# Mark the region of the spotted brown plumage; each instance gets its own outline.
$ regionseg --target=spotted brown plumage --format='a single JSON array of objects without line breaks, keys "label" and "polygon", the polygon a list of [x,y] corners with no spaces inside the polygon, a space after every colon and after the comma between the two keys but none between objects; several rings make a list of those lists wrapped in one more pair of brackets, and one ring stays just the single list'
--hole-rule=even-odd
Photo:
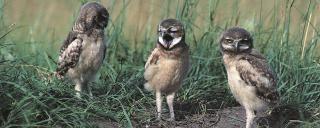
[{"label": "spotted brown plumage", "polygon": [[58,63],[55,74],[58,78],[62,78],[66,75],[76,84],[75,89],[77,92],[77,96],[80,97],[80,92],[85,91],[89,92],[90,95],[92,95],[88,84],[93,81],[105,58],[106,46],[105,38],[104,34],[104,30],[108,23],[109,14],[105,7],[98,3],[94,2],[90,2],[85,4],[81,7],[79,15],[71,31],[68,35],[61,48]]},{"label": "spotted brown plumage", "polygon": [[276,88],[277,80],[276,76],[273,72],[267,61],[263,55],[253,48],[253,40],[249,32],[242,28],[234,27],[227,30],[221,35],[220,42],[220,47],[223,57],[223,61],[227,72],[228,78],[228,82],[230,89],[232,93],[236,99],[245,109],[247,118],[246,123],[246,127],[249,128],[253,127],[253,120],[256,116],[256,112],[265,111],[266,109],[275,105],[279,102],[279,95]]},{"label": "spotted brown plumage", "polygon": [[[240,74],[241,79],[248,85],[251,86],[256,86],[256,93],[259,98],[271,104],[275,104],[277,103],[279,99],[279,95],[276,89],[277,80],[276,76],[271,69],[267,62],[267,61],[260,53],[256,52],[252,52],[249,54],[247,54],[240,58],[238,59],[239,63],[236,67]],[[248,70],[248,68],[244,67],[243,63],[248,63],[252,66],[253,70]],[[265,80],[261,79],[264,78]]]},{"label": "spotted brown plumage", "polygon": [[80,54],[81,54],[82,42],[83,40],[80,38],[78,38],[74,35],[77,35],[73,32],[70,32],[67,37],[67,38],[64,42],[61,48],[60,53],[58,64],[58,66],[56,70],[56,73],[59,78],[63,77],[67,72],[69,69],[75,67],[78,62]]}]

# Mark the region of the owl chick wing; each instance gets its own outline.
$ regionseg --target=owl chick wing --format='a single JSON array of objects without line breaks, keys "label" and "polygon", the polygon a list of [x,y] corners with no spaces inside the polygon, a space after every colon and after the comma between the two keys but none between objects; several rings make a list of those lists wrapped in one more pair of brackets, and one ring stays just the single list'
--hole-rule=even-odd
[{"label": "owl chick wing", "polygon": [[239,59],[239,63],[237,64],[236,68],[240,74],[239,74],[242,80],[249,86],[254,86],[256,89],[256,93],[259,98],[270,103],[275,104],[277,103],[279,99],[279,95],[276,89],[276,77],[272,70],[270,68],[266,60],[263,56],[258,53],[254,53],[254,54],[245,55]]},{"label": "owl chick wing", "polygon": [[61,48],[58,63],[58,65],[56,69],[56,74],[59,78],[60,77],[64,76],[69,69],[75,67],[77,64],[79,60],[80,55],[82,50],[82,39],[77,37],[76,35],[78,34],[71,32],[68,35],[67,39],[64,42],[63,46]]},{"label": "owl chick wing", "polygon": [[156,64],[158,60],[160,55],[159,50],[158,48],[155,48],[152,52],[150,56],[149,56],[147,61],[145,65],[145,69],[146,69],[150,66],[148,65]]},{"label": "owl chick wing", "polygon": [[160,56],[160,52],[158,48],[155,48],[152,52],[150,56],[149,56],[147,61],[145,65],[145,69],[144,76],[145,80],[149,81],[149,80],[153,78],[154,75],[158,72],[159,68],[156,64],[157,64],[157,60],[158,61]]}]

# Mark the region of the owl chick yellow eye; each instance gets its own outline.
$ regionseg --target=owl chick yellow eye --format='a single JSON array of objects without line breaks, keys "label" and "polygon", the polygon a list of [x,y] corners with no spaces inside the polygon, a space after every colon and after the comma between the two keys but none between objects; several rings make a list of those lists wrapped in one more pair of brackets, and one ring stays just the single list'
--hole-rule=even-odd
[{"label": "owl chick yellow eye", "polygon": [[226,42],[231,43],[234,41],[231,39],[226,39]]}]

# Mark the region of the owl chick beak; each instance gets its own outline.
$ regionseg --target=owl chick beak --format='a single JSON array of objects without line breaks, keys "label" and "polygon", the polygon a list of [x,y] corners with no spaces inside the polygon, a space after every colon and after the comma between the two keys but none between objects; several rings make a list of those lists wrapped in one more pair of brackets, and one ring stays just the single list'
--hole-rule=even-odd
[{"label": "owl chick beak", "polygon": [[237,52],[241,51],[239,49],[239,41],[237,40],[235,40],[233,44],[234,44],[235,51]]},{"label": "owl chick beak", "polygon": [[236,53],[241,52],[242,52],[249,49],[251,47],[245,44],[241,43],[242,40],[235,40],[233,43],[234,50]]},{"label": "owl chick beak", "polygon": [[167,50],[169,48],[170,48],[171,45],[174,38],[170,35],[167,33],[165,33],[163,37],[163,38],[165,42]]},{"label": "owl chick beak", "polygon": [[169,49],[173,48],[173,47],[181,41],[182,37],[176,37],[176,38],[170,35],[170,33],[166,32],[164,32],[160,34],[159,38],[159,42],[164,48]]},{"label": "owl chick beak", "polygon": [[162,32],[159,37],[159,41],[161,45],[167,49],[171,48],[172,46],[171,47],[174,37],[172,37],[169,33],[165,32]]}]

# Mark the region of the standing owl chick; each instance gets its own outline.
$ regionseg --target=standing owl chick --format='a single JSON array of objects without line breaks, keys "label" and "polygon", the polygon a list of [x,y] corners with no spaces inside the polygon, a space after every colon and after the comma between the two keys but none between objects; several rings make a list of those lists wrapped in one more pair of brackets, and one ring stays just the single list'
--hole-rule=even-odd
[{"label": "standing owl chick", "polygon": [[75,88],[77,97],[80,97],[80,92],[87,91],[92,97],[92,94],[88,86],[89,82],[95,79],[96,74],[102,64],[105,57],[106,47],[104,31],[108,23],[109,14],[106,8],[95,2],[91,2],[86,4],[81,7],[79,16],[78,16],[72,29],[69,33],[61,48],[58,63],[55,74],[59,78],[63,78],[66,74],[75,84]]},{"label": "standing owl chick", "polygon": [[253,121],[256,115],[257,111],[263,111],[272,106],[277,104],[279,100],[279,95],[276,89],[276,75],[272,71],[266,60],[257,50],[253,49],[253,40],[249,32],[242,28],[237,27],[233,27],[225,31],[222,35],[220,41],[220,49],[223,55],[223,59],[225,67],[227,72],[228,78],[228,83],[231,91],[238,102],[245,108],[246,112],[246,128],[253,127]]},{"label": "standing owl chick", "polygon": [[185,42],[185,32],[183,26],[181,22],[175,19],[166,19],[161,22],[158,27],[158,38],[156,47],[151,54],[146,62],[145,67],[144,77],[147,82],[144,85],[145,88],[150,91],[155,91],[156,97],[157,115],[157,119],[160,120],[161,118],[161,114],[162,94],[166,95],[166,98],[170,113],[170,121],[175,119],[173,107],[173,102],[176,91],[180,88],[183,80],[186,76],[189,68],[189,53],[187,44]]}]

